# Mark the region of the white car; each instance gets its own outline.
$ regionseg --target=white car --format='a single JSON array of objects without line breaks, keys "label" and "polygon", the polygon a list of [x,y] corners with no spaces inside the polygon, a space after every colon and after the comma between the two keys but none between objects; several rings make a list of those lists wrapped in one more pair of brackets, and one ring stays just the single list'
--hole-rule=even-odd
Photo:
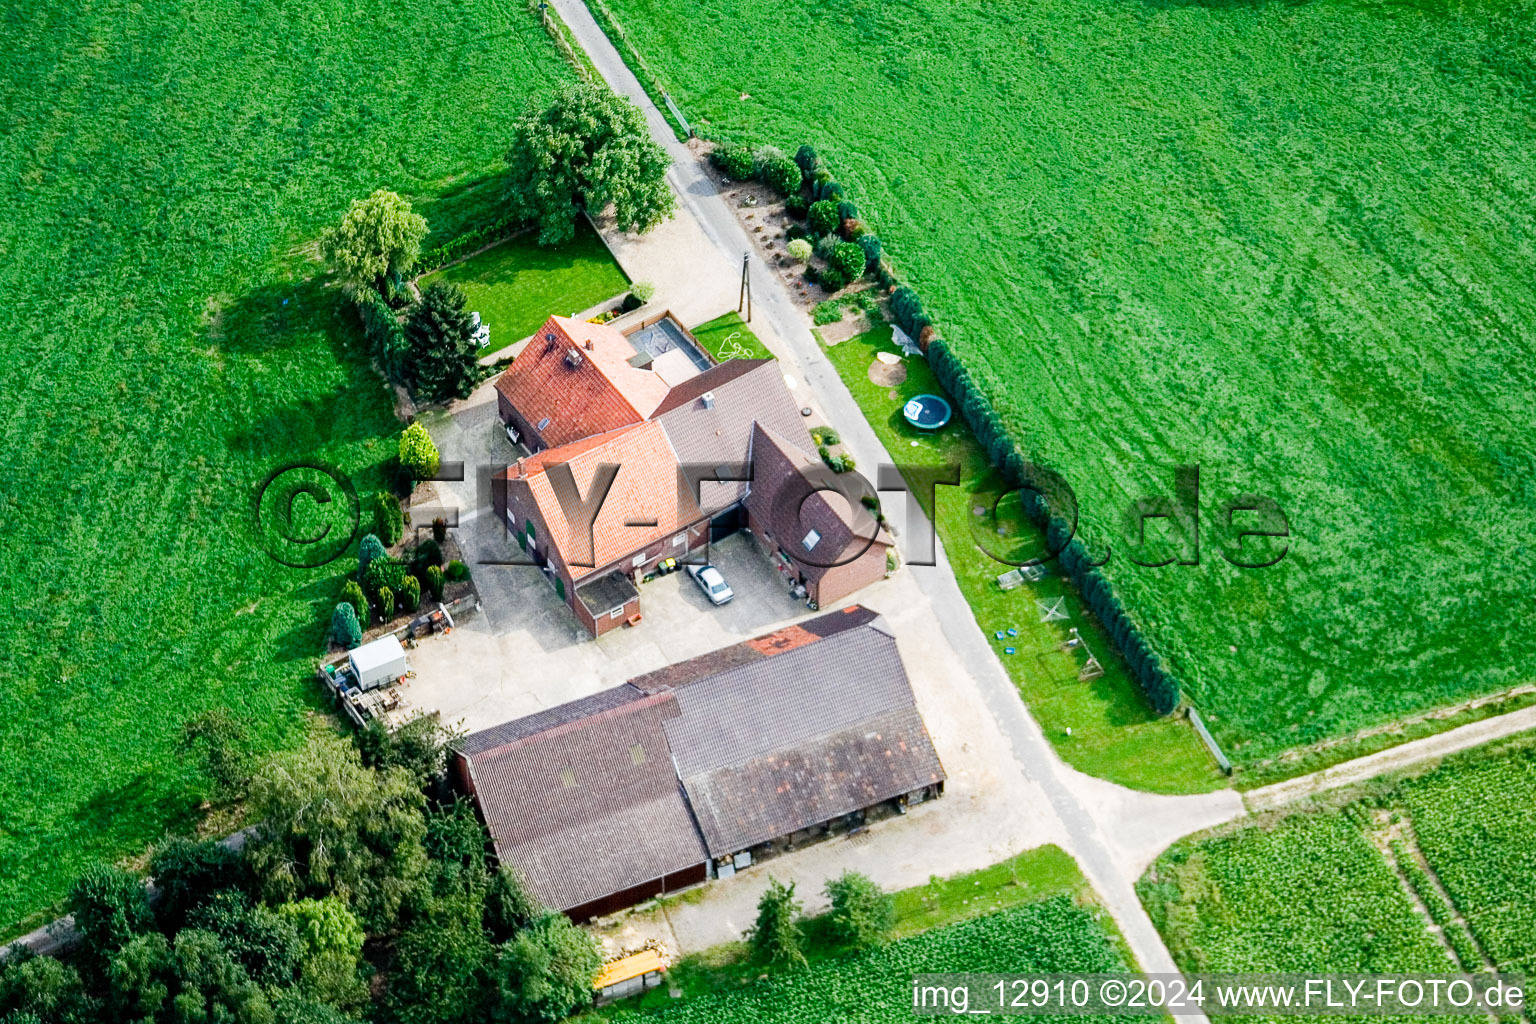
[{"label": "white car", "polygon": [[711,565],[688,565],[687,571],[712,603],[717,606],[730,602],[735,595],[717,568]]}]

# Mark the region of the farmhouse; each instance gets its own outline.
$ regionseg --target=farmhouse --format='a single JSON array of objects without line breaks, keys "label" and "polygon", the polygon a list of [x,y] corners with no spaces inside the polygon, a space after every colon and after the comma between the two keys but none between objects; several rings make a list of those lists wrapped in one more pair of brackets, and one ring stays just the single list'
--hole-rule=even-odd
[{"label": "farmhouse", "polygon": [[469,736],[454,753],[455,780],[472,797],[494,841],[499,859],[519,869],[534,896],[582,921],[746,867],[756,858],[864,821],[871,811],[905,806],[942,794],[945,775],[916,705],[894,637],[883,618],[857,604],[633,679],[624,685]]},{"label": "farmhouse", "polygon": [[627,335],[611,327],[552,316],[497,383],[501,419],[509,434],[532,452],[493,480],[493,505],[510,533],[593,637],[639,619],[641,582],[665,559],[686,560],[729,532],[748,525],[796,592],[814,607],[837,602],[884,575],[891,538],[863,506],[816,489],[831,484],[799,409],[773,359],[744,359],[715,364],[669,319],[649,320]]}]

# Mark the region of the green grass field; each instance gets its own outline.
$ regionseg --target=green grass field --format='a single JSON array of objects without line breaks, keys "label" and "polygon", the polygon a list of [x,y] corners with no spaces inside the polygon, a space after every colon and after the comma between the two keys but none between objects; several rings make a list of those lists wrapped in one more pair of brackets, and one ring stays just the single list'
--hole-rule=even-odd
[{"label": "green grass field", "polygon": [[[990,393],[1027,456],[1064,472],[1080,498],[1084,528],[1131,608],[1239,765],[1403,714],[1531,679],[1536,670],[1532,591],[1536,522],[1536,238],[1529,230],[1536,7],[1528,0],[1505,4],[1419,0],[1315,0],[1302,4],[1063,0],[985,4],[697,0],[612,0],[627,35],[694,124],[714,137],[819,148],[959,355]],[[1171,492],[1174,466],[1201,466],[1202,564],[1151,569],[1131,564],[1120,518],[1134,498]],[[1290,518],[1289,556],[1270,570],[1240,570],[1222,560],[1222,504],[1243,491],[1273,497]]]},{"label": "green grass field", "polygon": [[576,239],[555,249],[537,246],[534,233],[521,234],[445,269],[424,276],[418,283],[423,287],[441,279],[460,285],[468,299],[468,308],[479,312],[490,329],[490,344],[485,352],[495,352],[531,335],[552,314],[573,315],[621,295],[630,284],[601,239],[584,219],[578,219]]},{"label": "green grass field", "polygon": [[1536,875],[1536,733],[1463,754],[1418,777],[1381,780],[1328,801],[1327,805],[1183,840],[1163,855],[1138,885],[1143,901],[1182,968],[1198,971],[1450,971],[1452,957],[1429,930],[1430,919],[1442,929],[1461,968],[1529,972],[1536,963],[1536,898],[1529,880]]},{"label": "green grass field", "polygon": [[86,861],[128,856],[194,817],[198,782],[173,749],[183,721],[216,704],[238,710],[262,750],[296,739],[312,699],[308,668],[337,592],[340,568],[286,569],[259,547],[253,501],[263,476],[298,459],[321,459],[372,490],[398,430],[383,383],[360,359],[355,319],[334,292],[313,280],[310,241],[354,199],[386,186],[414,196],[438,243],[481,214],[496,190],[469,188],[499,167],[506,125],[529,97],[573,77],[522,3],[499,0],[228,5],[197,0],[163,6],[108,1],[67,7],[23,0],[0,23],[6,65],[0,83],[0,292],[6,296],[8,335],[0,355],[8,411],[0,430],[3,463],[0,681],[0,935],[51,908]]},{"label": "green grass field", "polygon": [[[1015,506],[1002,505],[1000,517],[992,512],[1005,487],[1000,475],[992,471],[971,430],[958,417],[936,434],[917,430],[905,421],[901,408],[913,395],[943,392],[925,360],[905,359],[906,380],[893,386],[875,383],[870,376],[878,352],[897,352],[889,325],[823,348],[888,452],[901,464],[915,466],[961,465],[961,486],[937,488],[938,510],[928,509],[960,587],[1006,670],[1062,758],[1077,769],[1132,787],[1159,792],[1192,792],[1218,788],[1225,780],[1192,729],[1181,719],[1154,716],[1097,620],[1091,618],[1078,592],[1058,574],[1003,592],[995,578],[1006,569],[983,551],[973,533],[987,533],[988,550],[1027,557],[1036,553],[1037,535]],[[1078,681],[1087,660],[1081,651],[1062,648],[1073,626],[1106,670],[1100,678]],[[1051,607],[1059,600],[1070,618],[1042,622],[1041,604]]]},{"label": "green grass field", "polygon": [[772,358],[772,355],[738,313],[732,311],[691,329],[692,333],[709,354],[719,362],[735,358]]}]

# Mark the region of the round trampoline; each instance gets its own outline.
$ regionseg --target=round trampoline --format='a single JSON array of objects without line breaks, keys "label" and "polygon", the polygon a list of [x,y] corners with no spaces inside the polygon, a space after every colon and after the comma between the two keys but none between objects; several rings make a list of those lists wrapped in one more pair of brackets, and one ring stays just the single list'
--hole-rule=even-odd
[{"label": "round trampoline", "polygon": [[903,409],[904,416],[908,423],[921,430],[932,431],[940,429],[948,423],[952,414],[950,404],[942,397],[931,394],[922,394],[913,398],[906,403]]}]

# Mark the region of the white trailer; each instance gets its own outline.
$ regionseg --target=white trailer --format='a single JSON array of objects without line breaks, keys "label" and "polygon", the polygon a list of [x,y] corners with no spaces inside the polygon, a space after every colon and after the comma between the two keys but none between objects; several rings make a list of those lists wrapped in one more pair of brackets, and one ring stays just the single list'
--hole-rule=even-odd
[{"label": "white trailer", "polygon": [[390,634],[352,650],[348,656],[350,667],[360,689],[369,690],[386,685],[408,674],[410,670],[405,653],[396,635]]}]

